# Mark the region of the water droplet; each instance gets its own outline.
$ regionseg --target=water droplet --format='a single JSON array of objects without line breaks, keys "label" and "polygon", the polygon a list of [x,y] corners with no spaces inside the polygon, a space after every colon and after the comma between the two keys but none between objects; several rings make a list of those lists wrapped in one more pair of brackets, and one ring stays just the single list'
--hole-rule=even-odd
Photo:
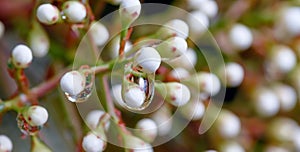
[{"label": "water droplet", "polygon": [[18,114],[17,118],[16,118],[18,126],[21,132],[26,135],[34,135],[39,132],[39,130],[43,127],[41,126],[32,126],[28,123],[23,114]]},{"label": "water droplet", "polygon": [[152,101],[154,94],[155,73],[146,73],[142,71],[139,67],[134,67],[132,63],[129,63],[125,65],[124,70],[124,75],[122,85],[122,97],[125,104],[125,107],[131,110],[139,110],[137,111],[143,110],[149,106]]},{"label": "water droplet", "polygon": [[88,65],[82,65],[78,71],[85,77],[85,87],[83,91],[76,95],[71,95],[66,92],[64,93],[68,100],[72,102],[83,102],[87,100],[90,96],[92,92],[94,80],[94,73]]}]

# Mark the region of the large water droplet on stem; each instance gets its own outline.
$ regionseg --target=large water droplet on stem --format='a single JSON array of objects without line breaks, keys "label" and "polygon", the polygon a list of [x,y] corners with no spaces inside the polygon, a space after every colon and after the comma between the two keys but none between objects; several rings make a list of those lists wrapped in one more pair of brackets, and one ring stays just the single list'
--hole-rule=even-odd
[{"label": "large water droplet on stem", "polygon": [[[94,80],[94,73],[88,65],[83,65],[83,67],[82,65],[78,71],[79,71],[82,75],[85,79],[85,85],[84,90],[79,93],[80,94],[72,95],[66,92],[64,93],[68,100],[72,102],[83,102],[87,100],[90,96],[92,92]],[[76,83],[75,81],[74,83]]]},{"label": "large water droplet on stem", "polygon": [[143,110],[149,106],[153,98],[154,94],[155,73],[146,73],[142,71],[139,67],[134,67],[132,63],[129,63],[125,65],[124,71],[124,75],[122,85],[122,97],[126,107],[127,108],[131,110],[139,110],[137,111]]}]

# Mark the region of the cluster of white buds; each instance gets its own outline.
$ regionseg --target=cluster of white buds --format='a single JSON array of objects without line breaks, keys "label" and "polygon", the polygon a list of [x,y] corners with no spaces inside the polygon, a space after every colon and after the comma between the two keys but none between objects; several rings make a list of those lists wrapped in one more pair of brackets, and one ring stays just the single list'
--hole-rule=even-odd
[{"label": "cluster of white buds", "polygon": [[127,135],[123,136],[124,138],[124,148],[129,149],[131,150],[129,151],[136,152],[153,152],[153,150],[152,146],[148,143],[147,143],[139,138],[132,135]]},{"label": "cluster of white buds", "polygon": [[144,72],[149,73],[155,73],[155,72],[159,67],[161,63],[161,57],[159,53],[154,48],[150,47],[146,47],[142,48],[135,54],[134,59],[134,66],[140,66]]},{"label": "cluster of white buds", "polygon": [[17,45],[17,46],[13,48],[11,56],[12,60],[13,63],[15,67],[20,68],[27,68],[30,64],[31,63],[33,58],[31,49],[25,45],[21,44]]},{"label": "cluster of white buds", "polygon": [[139,16],[141,11],[141,4],[139,0],[125,0],[121,2],[119,12],[121,19],[122,23],[122,27],[127,29]]},{"label": "cluster of white buds", "polygon": [[49,39],[45,31],[40,25],[39,23],[34,23],[33,26],[32,30],[30,31],[29,38],[29,45],[32,50],[32,52],[33,56],[38,57],[43,57],[48,54],[50,44]]},{"label": "cluster of white buds", "polygon": [[2,21],[0,21],[0,38],[4,35],[5,29],[5,27]]},{"label": "cluster of white buds", "polygon": [[106,146],[106,141],[102,139],[102,138],[91,132],[89,133],[83,138],[82,145],[83,149],[87,152],[101,152],[105,150]]},{"label": "cluster of white buds", "polygon": [[258,88],[254,93],[254,107],[256,111],[260,116],[267,117],[273,116],[278,113],[278,112],[280,108],[280,102],[276,94],[273,90],[266,88]]},{"label": "cluster of white buds", "polygon": [[281,45],[277,45],[273,47],[269,55],[265,64],[265,69],[268,74],[272,77],[274,77],[279,74],[284,74],[292,70],[295,66],[297,62],[297,58],[295,53],[294,53],[292,49],[287,46]]},{"label": "cluster of white buds", "polygon": [[[110,125],[110,124],[109,120],[104,120],[106,116],[104,115],[107,115],[104,111],[100,110],[94,110],[90,112],[87,115],[85,120],[87,124],[90,129],[94,130],[98,129],[96,128],[101,124],[99,123],[104,123],[104,126],[106,130],[108,130]],[[105,122],[102,122],[103,121]]]},{"label": "cluster of white buds", "polygon": [[247,26],[240,24],[236,24],[230,29],[229,34],[229,39],[233,47],[238,50],[242,51],[248,49],[252,45],[253,41],[253,36],[251,31]]},{"label": "cluster of white buds", "polygon": [[81,2],[77,1],[74,1],[70,0],[72,1],[67,1],[63,4],[62,8],[63,12],[66,17],[66,18],[69,22],[76,23],[84,21],[85,17],[86,19],[87,12],[86,7]]},{"label": "cluster of white buds", "polygon": [[40,106],[31,106],[23,112],[24,116],[24,117],[28,123],[32,126],[41,126],[45,124],[47,122],[48,118],[48,112],[44,107]]},{"label": "cluster of white buds", "polygon": [[293,120],[289,118],[283,117],[278,117],[280,118],[276,118],[269,124],[268,133],[268,138],[269,136],[270,140],[280,142],[292,142],[294,138],[294,134],[297,128],[298,128],[298,124]]},{"label": "cluster of white buds", "polygon": [[188,0],[189,7],[191,8],[202,12],[209,17],[212,18],[216,16],[218,12],[218,6],[215,0]]},{"label": "cluster of white buds", "polygon": [[163,105],[160,109],[151,115],[151,119],[155,121],[157,125],[158,131],[158,135],[161,136],[165,136],[169,134],[172,129],[173,122],[172,115],[168,107],[164,106]]},{"label": "cluster of white buds", "polygon": [[101,46],[105,44],[109,38],[109,32],[107,28],[102,24],[98,21],[99,22],[93,22],[91,25],[91,29],[88,31],[91,32],[91,33],[93,40],[97,46]]},{"label": "cluster of white buds", "polygon": [[201,101],[197,101],[197,100],[195,101],[191,100],[193,101],[189,101],[186,105],[183,106],[179,109],[182,114],[186,119],[191,120],[189,119],[196,121],[194,120],[198,120],[202,118],[205,112],[205,106],[203,102]]},{"label": "cluster of white buds", "polygon": [[173,59],[178,57],[185,53],[186,53],[187,49],[187,43],[184,38],[178,37],[172,37],[164,41],[157,46],[156,48],[162,58],[167,59]]},{"label": "cluster of white buds", "polygon": [[296,36],[300,34],[300,22],[298,19],[298,18],[300,14],[300,7],[295,6],[291,6],[289,7],[283,8],[279,15],[279,19],[277,23],[276,32],[278,33],[275,33],[278,38],[282,39],[286,39],[287,37],[291,37]]},{"label": "cluster of white buds", "polygon": [[226,82],[223,82],[227,84],[226,85],[231,87],[235,87],[239,86],[242,82],[244,78],[244,71],[243,67],[239,64],[234,62],[230,62],[225,65],[225,72]]},{"label": "cluster of white buds", "polygon": [[192,36],[193,34],[198,35],[206,32],[208,27],[209,27],[209,18],[201,11],[192,11],[190,15],[187,18],[187,22],[189,25],[191,30]]},{"label": "cluster of white buds", "polygon": [[222,152],[245,152],[245,150],[243,146],[239,143],[235,141],[225,141],[227,142],[223,142],[220,146],[219,150]]},{"label": "cluster of white buds", "polygon": [[70,95],[76,95],[82,92],[85,88],[86,79],[85,78],[80,72],[76,71],[70,71],[63,75],[63,76],[60,81],[60,85],[62,90]]},{"label": "cluster of white buds", "polygon": [[9,137],[8,137],[5,135],[0,135],[0,151],[3,152],[11,152],[13,148],[13,146],[12,142]]},{"label": "cluster of white buds", "polygon": [[55,23],[59,20],[60,16],[60,15],[59,11],[57,7],[51,4],[41,4],[37,9],[37,17],[40,22],[45,24],[50,25]]},{"label": "cluster of white buds", "polygon": [[196,50],[194,50],[190,48],[188,48],[186,52],[179,57],[174,59],[169,62],[166,62],[169,64],[174,67],[180,67],[186,69],[193,69],[197,62],[197,55],[195,51]]},{"label": "cluster of white buds", "polygon": [[185,85],[181,83],[175,82],[169,82],[167,83],[156,83],[155,86],[159,93],[164,97],[165,97],[165,101],[166,101],[171,104],[178,107],[185,105],[190,100],[191,94],[189,88]]},{"label": "cluster of white buds", "polygon": [[283,111],[288,111],[292,110],[295,106],[297,102],[297,94],[295,90],[295,89],[290,86],[283,84],[276,84],[276,85],[272,87],[272,88],[277,96],[279,100],[280,104],[280,109]]},{"label": "cluster of white buds", "polygon": [[157,126],[157,125],[153,120],[148,118],[144,118],[144,119],[139,120],[137,124],[136,125],[135,134],[142,139],[147,142],[150,143],[154,141],[158,133]]},{"label": "cluster of white buds", "polygon": [[221,87],[221,83],[219,79],[215,74],[206,72],[201,72],[196,74],[190,77],[192,78],[187,81],[190,81],[193,85],[197,85],[195,87],[199,88],[201,92],[202,93],[209,96],[213,96],[217,94],[220,91]]},{"label": "cluster of white buds", "polygon": [[182,38],[185,39],[188,37],[189,33],[189,28],[187,24],[183,21],[178,19],[173,19],[175,20],[171,20],[164,24],[155,34],[157,38],[164,39],[168,39],[166,38],[177,36]]},{"label": "cluster of white buds", "polygon": [[216,121],[216,130],[222,137],[227,139],[228,138],[234,138],[238,136],[241,130],[241,122],[238,117],[233,113],[230,111],[226,110],[222,110],[219,115],[218,119]]}]

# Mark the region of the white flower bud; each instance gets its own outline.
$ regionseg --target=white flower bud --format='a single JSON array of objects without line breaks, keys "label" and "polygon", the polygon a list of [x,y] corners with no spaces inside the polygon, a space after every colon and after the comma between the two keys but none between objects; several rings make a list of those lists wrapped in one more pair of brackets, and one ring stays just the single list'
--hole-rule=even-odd
[{"label": "white flower bud", "polygon": [[187,17],[187,21],[192,32],[192,34],[197,35],[201,34],[207,31],[207,29],[209,25],[209,19],[203,12],[199,11],[194,11]]},{"label": "white flower bud", "polygon": [[187,69],[193,69],[197,62],[197,55],[195,51],[193,49],[189,48],[188,48],[186,52],[187,53],[185,53],[179,57],[174,59],[167,63],[174,67],[181,67]]},{"label": "white flower bud", "polygon": [[296,54],[288,47],[283,45],[277,45],[272,48],[271,53],[266,62],[265,67],[266,70],[271,76],[280,73],[286,73],[292,70],[295,66],[297,62]]},{"label": "white flower bud", "polygon": [[182,68],[177,68],[173,69],[170,73],[171,76],[179,80],[187,78],[191,75],[190,74],[186,69]]},{"label": "white flower bud", "polygon": [[32,53],[32,52],[26,45],[20,44],[15,47],[14,48],[12,51],[12,61],[15,66],[19,68],[25,68],[29,66],[29,65],[32,61],[33,58]]},{"label": "white flower bud", "polygon": [[4,26],[3,22],[0,21],[0,39],[4,34],[5,30],[5,26]]},{"label": "white flower bud", "polygon": [[164,136],[169,134],[169,133],[172,129],[173,121],[171,113],[169,109],[167,108],[169,107],[164,106],[162,107],[157,111],[153,114],[151,115],[151,119],[155,121],[157,125],[158,129],[158,135],[160,136]]},{"label": "white flower bud", "polygon": [[141,88],[137,86],[138,87],[132,87],[127,90],[126,89],[123,97],[123,98],[127,105],[133,108],[138,108],[142,106],[146,97],[145,93]]},{"label": "white flower bud", "polygon": [[161,58],[159,54],[154,48],[150,47],[144,47],[146,48],[142,48],[135,54],[134,59],[134,64],[139,65],[142,69],[144,72],[149,73],[155,73],[155,72],[159,67],[161,63]]},{"label": "white flower bud", "polygon": [[89,32],[91,32],[92,37],[96,45],[101,46],[106,43],[109,38],[109,32],[107,28],[102,24],[99,22],[93,22],[91,28]]},{"label": "white flower bud", "polygon": [[[115,59],[113,58],[119,57],[120,41],[120,37],[119,36],[115,37],[109,45],[108,51],[107,49],[109,55],[111,59]],[[132,42],[128,41],[127,41],[126,40],[124,51],[125,53],[129,51],[130,49],[131,51],[132,45],[133,47]]]},{"label": "white flower bud", "polygon": [[60,85],[62,90],[70,95],[76,95],[83,91],[85,87],[85,82],[86,82],[85,78],[80,72],[76,71],[71,71],[64,74],[60,81]]},{"label": "white flower bud", "polygon": [[11,152],[13,148],[13,145],[11,139],[10,141],[10,137],[9,139],[6,135],[0,135],[0,151],[3,152]]},{"label": "white flower bud", "polygon": [[254,105],[257,113],[262,116],[264,117],[268,117],[273,116],[278,112],[280,108],[280,104],[279,100],[277,96],[272,90],[264,88],[260,88],[258,89],[257,89],[254,95],[255,97]]},{"label": "white flower bud", "polygon": [[278,20],[279,22],[279,26],[283,29],[279,29],[284,32],[286,33],[281,33],[281,34],[286,36],[287,34],[293,36],[299,35],[300,33],[300,22],[298,18],[299,18],[300,14],[300,7],[287,7],[289,8],[285,8],[281,13],[280,19]]},{"label": "white flower bud", "polygon": [[83,139],[82,144],[83,149],[87,152],[101,152],[105,150],[106,146],[106,141],[105,141],[96,135],[92,133],[88,133]]},{"label": "white flower bud", "polygon": [[55,23],[59,20],[60,14],[59,16],[59,11],[57,7],[53,5],[49,4],[44,4],[40,5],[37,9],[37,17],[40,22],[46,24],[50,25]]},{"label": "white flower bud", "polygon": [[196,84],[199,89],[200,87],[200,91],[203,91],[201,92],[210,96],[214,96],[215,95],[220,91],[221,87],[221,83],[219,79],[215,74],[206,72],[200,72],[193,76],[195,78],[191,78],[191,82],[192,80],[195,86]]},{"label": "white flower bud", "polygon": [[157,37],[161,39],[165,39],[171,37],[177,36],[182,38],[185,39],[188,37],[189,32],[189,28],[187,24],[183,21],[178,19],[174,19],[174,20],[169,21],[162,26],[156,33]]},{"label": "white flower bud", "polygon": [[30,125],[35,126],[41,126],[45,124],[47,122],[48,118],[48,112],[44,107],[38,106],[32,106],[28,108],[25,114],[25,117]]},{"label": "white flower bud", "polygon": [[145,142],[139,138],[136,137],[131,135],[127,135],[125,136],[124,137],[125,147],[123,148],[129,149],[133,152],[153,152],[153,149],[151,145]]},{"label": "white flower bud", "polygon": [[229,39],[235,49],[242,50],[240,51],[248,49],[252,44],[253,42],[253,37],[252,33],[250,29],[244,25],[240,24],[235,24],[231,29],[229,33]]},{"label": "white flower bud", "polygon": [[239,143],[232,141],[227,141],[229,142],[222,143],[220,147],[220,151],[223,152],[245,152],[245,150]]},{"label": "white flower bud", "polygon": [[[90,112],[89,112],[85,119],[88,126],[89,127],[93,130],[95,130],[97,128],[101,118],[103,118],[103,117],[105,113],[104,111],[100,110],[94,110]],[[108,130],[110,125],[110,122],[108,121],[106,122],[105,123],[105,129]]]},{"label": "white flower bud", "polygon": [[275,119],[271,122],[269,127],[268,130],[268,136],[270,139],[270,140],[282,142],[292,142],[293,138],[294,138],[294,134],[297,128],[298,128],[298,123],[293,120],[289,118],[280,117]]},{"label": "white flower bud", "polygon": [[123,107],[125,106],[124,103],[122,96],[122,85],[120,84],[116,84],[112,86],[111,90],[113,97],[113,98],[116,103],[116,105],[121,106],[119,107]]},{"label": "white flower bud", "polygon": [[145,141],[150,143],[153,142],[156,137],[158,132],[156,123],[151,119],[147,118],[146,118],[139,120],[136,126],[136,132],[135,130],[136,135]]},{"label": "white flower bud", "polygon": [[209,17],[212,18],[216,16],[218,12],[218,6],[215,0],[198,0],[198,2],[194,2],[194,3],[198,3],[193,6],[190,6],[193,8],[202,12]]},{"label": "white flower bud", "polygon": [[63,8],[64,15],[67,17],[68,21],[75,23],[82,22],[85,18],[87,14],[87,11],[84,5],[81,3],[77,1],[66,1],[63,5],[62,10]]},{"label": "white flower bud", "polygon": [[238,117],[233,113],[227,110],[222,110],[224,111],[221,111],[218,118],[216,122],[216,128],[220,135],[224,138],[233,138],[238,136],[241,130],[241,123]]},{"label": "white flower bud", "polygon": [[292,110],[295,106],[297,102],[297,94],[294,88],[291,87],[287,85],[283,84],[279,84],[273,87],[274,92],[277,94],[277,95],[279,99],[282,112],[283,111],[288,111]]},{"label": "white flower bud", "polygon": [[186,43],[185,39],[178,37],[173,37],[171,38],[170,38],[158,45],[156,48],[162,58],[171,59],[177,58],[178,57],[185,53],[186,53],[187,49],[187,41]]},{"label": "white flower bud", "polygon": [[165,83],[165,85],[167,90],[166,99],[164,99],[173,105],[179,107],[185,105],[190,99],[191,95],[190,91],[188,87],[180,83],[176,82],[171,82],[169,83]]},{"label": "white flower bud", "polygon": [[123,2],[122,0],[120,7],[119,12],[122,22],[123,28],[127,28],[139,17],[141,10],[141,4],[139,0],[124,0]]},{"label": "white flower bud", "polygon": [[205,112],[205,106],[203,102],[201,101],[191,101],[189,102],[185,105],[180,108],[180,111],[186,119],[197,120],[201,119],[203,116]]},{"label": "white flower bud", "polygon": [[228,62],[225,66],[226,83],[228,86],[235,87],[239,86],[242,82],[244,78],[244,70],[241,65],[233,62],[229,63]]},{"label": "white flower bud", "polygon": [[38,24],[40,23],[34,23],[33,28],[30,33],[29,38],[29,45],[32,50],[33,56],[38,57],[43,57],[48,54],[50,44],[48,43],[50,43],[47,35],[43,28]]}]

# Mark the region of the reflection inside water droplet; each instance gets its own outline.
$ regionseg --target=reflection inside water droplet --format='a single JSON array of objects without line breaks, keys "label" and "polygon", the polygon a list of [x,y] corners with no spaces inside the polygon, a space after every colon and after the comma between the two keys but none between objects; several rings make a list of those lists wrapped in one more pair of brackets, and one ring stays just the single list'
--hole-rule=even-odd
[{"label": "reflection inside water droplet", "polygon": [[90,96],[92,92],[94,80],[94,73],[88,65],[82,65],[78,71],[85,77],[85,87],[83,91],[76,95],[71,95],[66,92],[64,93],[68,100],[72,102],[83,102],[87,100]]},{"label": "reflection inside water droplet", "polygon": [[23,134],[28,135],[34,135],[39,132],[39,130],[43,127],[41,126],[31,126],[27,121],[23,115],[24,114],[18,114],[17,118],[16,118],[18,126],[18,127]]},{"label": "reflection inside water droplet", "polygon": [[154,83],[155,73],[151,73],[151,74],[143,72],[139,67],[134,67],[132,63],[129,63],[125,65],[124,74],[122,85],[122,97],[126,107],[127,108],[131,110],[142,110],[148,107],[150,104],[154,95]]}]

